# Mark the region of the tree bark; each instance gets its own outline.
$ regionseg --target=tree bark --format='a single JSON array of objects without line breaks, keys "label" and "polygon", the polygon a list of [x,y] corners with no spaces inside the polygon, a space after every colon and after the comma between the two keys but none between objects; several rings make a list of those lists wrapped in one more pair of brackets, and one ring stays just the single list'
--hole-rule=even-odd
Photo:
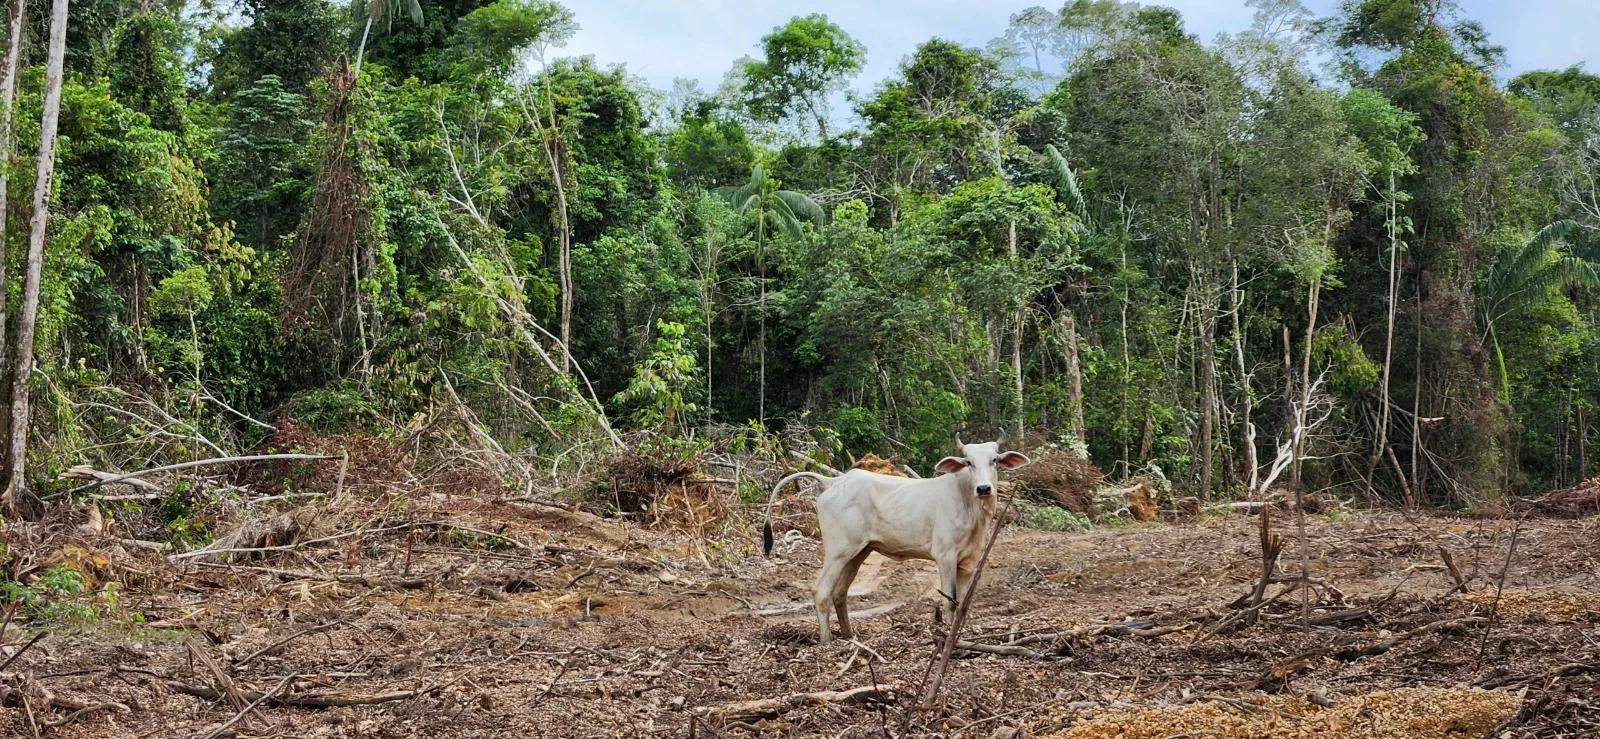
[{"label": "tree bark", "polygon": [[373,23],[373,18],[371,13],[369,12],[359,44],[357,58],[354,67],[354,74],[358,80],[364,56],[364,52]]},{"label": "tree bark", "polygon": [[[1292,343],[1290,330],[1285,324],[1282,328],[1283,350],[1284,391],[1286,439],[1292,440],[1298,419],[1294,399],[1294,385],[1292,351]],[[1291,486],[1297,483],[1298,465],[1291,465],[1290,472],[1290,481]]]},{"label": "tree bark", "polygon": [[1422,325],[1422,280],[1419,268],[1415,314],[1415,346],[1414,359],[1415,367],[1413,408],[1412,413],[1412,450],[1410,462],[1411,481],[1410,488],[1412,499],[1407,501],[1408,507],[1414,509],[1425,497],[1420,476],[1419,459],[1423,442],[1421,437],[1420,412],[1422,393],[1423,356]]},{"label": "tree bark", "polygon": [[1244,292],[1239,286],[1238,269],[1236,261],[1232,267],[1232,305],[1235,358],[1242,388],[1241,411],[1244,440],[1245,463],[1248,467],[1246,493],[1254,495],[1259,479],[1258,461],[1256,446],[1256,431],[1252,419],[1254,397],[1251,377],[1246,362],[1241,316],[1244,297]]},{"label": "tree bark", "polygon": [[1086,442],[1086,432],[1084,419],[1082,381],[1078,335],[1076,330],[1075,319],[1068,313],[1062,317],[1067,339],[1067,361],[1071,384],[1071,399],[1073,407],[1073,421],[1075,434],[1079,442]]},{"label": "tree bark", "polygon": [[1199,380],[1201,393],[1200,424],[1201,469],[1200,473],[1199,496],[1202,500],[1209,500],[1212,490],[1214,460],[1215,390],[1216,365],[1214,332],[1216,319],[1209,286],[1205,286],[1202,298],[1206,304],[1201,308],[1202,314],[1197,322],[1201,347],[1201,376]]},{"label": "tree bark", "polygon": [[708,232],[706,236],[706,246],[705,261],[702,267],[702,308],[705,330],[706,354],[706,417],[709,422],[713,415],[713,381],[712,377],[713,365],[713,291],[716,280],[715,252],[712,245],[712,235]]},{"label": "tree bark", "polygon": [[[1296,428],[1303,428],[1307,421],[1311,396],[1311,382],[1310,377],[1314,335],[1316,324],[1320,291],[1320,275],[1313,277],[1308,296],[1308,325],[1304,340],[1302,369],[1299,406],[1296,412]],[[1301,460],[1303,456],[1306,435],[1302,433],[1294,444],[1293,478],[1297,499],[1297,506],[1301,487]]]},{"label": "tree bark", "polygon": [[[1024,328],[1024,305],[1019,303],[1014,318],[1014,326],[1012,346],[1012,368],[1014,379],[1014,392],[1016,407],[1015,427],[1017,440],[1020,444],[1025,433],[1025,403],[1021,345]],[[1019,250],[1017,236],[1016,224],[1014,220],[1009,224],[1008,237],[1010,255],[1014,263],[1019,257]]]},{"label": "tree bark", "polygon": [[[12,156],[14,103],[27,0],[17,0],[11,4],[3,73],[0,71],[0,348],[5,346],[8,313],[6,297],[8,293],[7,255],[9,250],[4,248],[8,213],[9,163]],[[0,377],[4,376],[6,369],[4,351],[0,350]]]},{"label": "tree bark", "polygon": [[544,70],[546,113],[549,119],[547,132],[545,122],[528,112],[524,104],[523,109],[524,116],[541,136],[541,145],[549,165],[556,196],[558,256],[558,277],[561,296],[559,338],[561,344],[560,371],[564,374],[571,373],[571,321],[573,309],[573,284],[571,268],[571,233],[565,182],[565,155],[560,134],[559,123],[555,114],[549,70]]},{"label": "tree bark", "polygon": [[1586,455],[1586,440],[1587,432],[1585,408],[1580,401],[1577,405],[1577,443],[1579,483],[1588,481]]},{"label": "tree bark", "polygon": [[69,0],[53,0],[52,7],[36,178],[28,251],[12,363],[12,410],[8,456],[8,479],[0,498],[0,506],[8,517],[16,517],[20,511],[19,503],[26,490],[25,468],[27,435],[29,424],[29,384],[34,357],[33,344],[49,215],[48,209],[54,174],[56,136],[59,118]]},{"label": "tree bark", "polygon": [[764,251],[764,237],[765,213],[758,213],[757,237],[757,251],[759,294],[758,319],[759,325],[758,340],[758,419],[761,424],[765,425],[766,373],[765,366],[766,344],[766,285]]},{"label": "tree bark", "polygon": [[1309,589],[1309,545],[1305,522],[1302,465],[1309,414],[1309,404],[1311,397],[1310,370],[1320,291],[1320,273],[1312,276],[1308,300],[1308,326],[1305,336],[1301,383],[1301,400],[1297,414],[1297,433],[1292,446],[1292,465],[1294,472],[1294,494],[1297,517],[1297,529],[1301,559],[1301,568],[1302,630],[1309,633],[1310,626]]}]

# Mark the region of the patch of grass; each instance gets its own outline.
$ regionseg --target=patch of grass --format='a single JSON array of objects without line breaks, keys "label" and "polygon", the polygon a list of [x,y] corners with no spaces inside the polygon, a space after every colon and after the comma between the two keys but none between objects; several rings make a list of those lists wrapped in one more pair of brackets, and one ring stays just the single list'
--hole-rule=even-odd
[{"label": "patch of grass", "polygon": [[1315,516],[1321,520],[1330,523],[1346,523],[1352,521],[1354,518],[1353,514],[1341,508],[1334,508]]},{"label": "patch of grass", "polygon": [[77,626],[94,626],[106,620],[122,620],[124,615],[120,595],[120,585],[115,582],[108,583],[98,592],[89,592],[85,575],[62,563],[51,568],[30,584],[13,581],[0,582],[0,600],[20,605],[22,614],[32,620],[50,623]]},{"label": "patch of grass", "polygon": [[1014,501],[1018,514],[1018,525],[1028,528],[1045,531],[1071,531],[1078,532],[1087,531],[1092,528],[1092,522],[1087,517],[1054,505],[1043,505],[1019,498]]},{"label": "patch of grass", "polygon": [[757,479],[746,477],[738,481],[738,495],[741,503],[746,506],[758,506],[764,503],[768,498],[770,491],[765,489]]}]

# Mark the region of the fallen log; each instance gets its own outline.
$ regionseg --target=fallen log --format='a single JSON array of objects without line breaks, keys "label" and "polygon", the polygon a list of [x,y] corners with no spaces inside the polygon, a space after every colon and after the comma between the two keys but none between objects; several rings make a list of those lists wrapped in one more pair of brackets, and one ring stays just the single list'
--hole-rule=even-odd
[{"label": "fallen log", "polygon": [[799,693],[781,697],[738,702],[720,706],[697,709],[695,713],[699,717],[713,719],[726,723],[773,718],[806,705],[836,704],[851,705],[891,705],[898,700],[895,687],[887,685],[870,685],[843,691],[829,691],[810,693]]},{"label": "fallen log", "polygon": [[955,645],[955,652],[972,652],[985,653],[1006,656],[1013,656],[1039,660],[1046,659],[1053,655],[1034,651],[1022,646],[1006,645],[992,645],[963,640],[958,640]]},{"label": "fallen log", "polygon": [[286,460],[325,460],[335,458],[327,455],[299,454],[267,454],[205,459],[147,469],[134,472],[113,474],[103,478],[97,476],[93,481],[69,490],[67,494],[72,495],[104,485],[129,482],[134,479],[157,473],[212,465],[259,461]]},{"label": "fallen log", "polygon": [[[354,695],[330,691],[299,694],[272,695],[256,691],[238,690],[238,696],[251,703],[265,702],[273,705],[315,708],[343,707],[380,704],[408,699],[426,692],[422,690],[393,691],[374,695]],[[226,698],[226,694],[212,687],[192,685],[169,679],[163,683],[169,690],[204,699],[214,701]]]},{"label": "fallen log", "polygon": [[1484,617],[1464,617],[1433,622],[1417,628],[1362,645],[1354,645],[1342,648],[1326,646],[1300,653],[1280,662],[1258,677],[1253,687],[1259,690],[1276,690],[1283,686],[1289,676],[1309,668],[1317,659],[1329,657],[1346,662],[1352,662],[1368,657],[1382,655],[1401,643],[1429,634],[1453,632],[1468,626],[1485,623],[1489,620]]}]

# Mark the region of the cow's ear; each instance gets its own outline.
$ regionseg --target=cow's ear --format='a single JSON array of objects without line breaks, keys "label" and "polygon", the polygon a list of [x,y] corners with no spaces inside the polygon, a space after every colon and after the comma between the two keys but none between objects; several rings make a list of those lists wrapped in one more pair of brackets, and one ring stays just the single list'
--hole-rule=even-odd
[{"label": "cow's ear", "polygon": [[965,459],[954,457],[944,457],[935,467],[936,471],[946,474],[954,474],[966,468],[969,465]]},{"label": "cow's ear", "polygon": [[1029,458],[1019,452],[1011,451],[1003,454],[998,457],[995,462],[998,467],[1005,469],[1016,469],[1022,467],[1030,462]]}]

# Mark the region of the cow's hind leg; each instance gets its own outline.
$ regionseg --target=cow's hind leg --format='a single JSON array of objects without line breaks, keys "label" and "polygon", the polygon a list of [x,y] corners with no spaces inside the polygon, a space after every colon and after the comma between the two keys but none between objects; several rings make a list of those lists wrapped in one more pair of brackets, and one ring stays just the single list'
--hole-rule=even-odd
[{"label": "cow's hind leg", "polygon": [[860,566],[871,553],[871,548],[865,548],[850,559],[835,582],[831,597],[840,626],[842,636],[848,639],[854,637],[848,614],[847,599],[848,591],[857,575]]},{"label": "cow's hind leg", "polygon": [[850,552],[825,552],[824,563],[814,589],[813,602],[819,624],[819,642],[825,644],[831,641],[832,636],[829,626],[829,617],[828,608],[832,605],[834,588],[850,561]]}]

